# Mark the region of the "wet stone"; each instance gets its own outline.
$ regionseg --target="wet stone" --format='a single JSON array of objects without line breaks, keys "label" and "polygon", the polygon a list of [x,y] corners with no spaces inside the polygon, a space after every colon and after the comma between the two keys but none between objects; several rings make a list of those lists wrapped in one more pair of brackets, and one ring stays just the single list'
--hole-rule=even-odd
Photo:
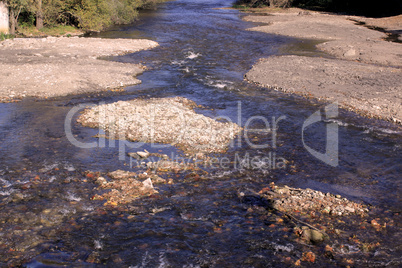
[{"label": "wet stone", "polygon": [[[92,197],[92,200],[105,200],[106,202],[104,205],[116,206],[120,204],[124,204],[129,203],[134,200],[141,197],[150,195],[158,193],[156,189],[154,188],[153,183],[164,183],[165,180],[154,174],[150,175],[142,174],[138,175],[138,173],[121,170],[117,170],[106,174],[113,180],[109,181],[101,176],[95,179],[99,190],[110,190],[101,194],[97,194]],[[144,179],[141,183],[140,179]]]},{"label": "wet stone", "polygon": [[305,189],[285,187],[280,187],[272,184],[269,191],[261,191],[262,196],[272,201],[274,208],[282,211],[292,213],[299,212],[307,214],[313,212],[320,212],[323,214],[327,214],[335,216],[343,216],[355,214],[363,216],[367,215],[368,210],[366,206],[346,199],[339,195],[333,195],[329,193],[324,194],[321,192],[309,189]]}]

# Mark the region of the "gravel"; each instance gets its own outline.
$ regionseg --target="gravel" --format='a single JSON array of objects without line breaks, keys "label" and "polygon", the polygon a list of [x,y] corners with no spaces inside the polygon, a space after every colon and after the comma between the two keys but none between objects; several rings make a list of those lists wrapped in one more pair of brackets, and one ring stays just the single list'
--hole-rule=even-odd
[{"label": "gravel", "polygon": [[49,37],[47,38],[18,38],[0,42],[0,86],[0,102],[7,102],[29,96],[43,98],[76,94],[113,89],[141,83],[134,77],[144,71],[145,67],[141,65],[115,62],[97,59],[101,57],[124,54],[158,46],[156,42],[148,40],[110,39],[68,37]]},{"label": "gravel", "polygon": [[198,106],[195,102],[181,97],[176,97],[172,98],[135,99],[130,101],[121,101],[109,104],[101,105],[85,110],[78,120],[83,126],[103,129],[107,134],[109,138],[126,139],[132,141],[169,144],[176,146],[188,154],[207,153],[218,153],[226,151],[232,139],[241,132],[242,128],[236,124],[229,122],[219,122],[213,119],[197,113],[192,109]]}]

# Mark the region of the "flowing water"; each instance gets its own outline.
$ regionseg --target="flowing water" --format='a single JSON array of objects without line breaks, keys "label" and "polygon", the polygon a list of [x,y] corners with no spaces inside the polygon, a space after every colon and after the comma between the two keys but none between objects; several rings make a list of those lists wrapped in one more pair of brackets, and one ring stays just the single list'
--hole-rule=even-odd
[{"label": "flowing water", "polygon": [[[401,129],[386,122],[365,119],[340,109],[338,118],[321,121],[304,129],[305,146],[302,139],[303,124],[314,112],[322,110],[325,104],[259,87],[243,81],[244,75],[259,58],[286,53],[313,56],[328,56],[314,50],[315,41],[296,39],[245,30],[256,25],[241,20],[241,14],[235,10],[219,9],[231,5],[231,1],[215,0],[177,0],[160,5],[156,10],[142,11],[139,21],[131,25],[115,27],[95,36],[107,38],[145,38],[157,41],[161,46],[152,50],[106,59],[130,63],[144,63],[149,69],[138,77],[142,84],[126,88],[125,92],[110,92],[43,100],[26,99],[18,103],[0,104],[0,197],[1,207],[0,252],[2,265],[26,263],[28,267],[81,266],[184,267],[248,267],[291,266],[304,252],[312,250],[317,254],[316,264],[323,266],[339,265],[351,260],[356,266],[400,265],[400,231],[396,226],[377,232],[356,230],[353,223],[368,219],[332,219],[337,228],[366,243],[381,243],[372,251],[363,251],[341,236],[326,243],[335,248],[339,246],[337,258],[324,256],[323,245],[313,246],[297,242],[292,231],[294,222],[277,220],[281,216],[266,210],[260,200],[250,198],[247,202],[239,197],[239,192],[258,191],[272,182],[338,194],[352,200],[373,206],[376,212],[369,217],[398,223],[400,208],[401,162]],[[66,137],[64,124],[68,112],[79,104],[111,102],[126,99],[183,96],[207,107],[196,111],[214,118],[222,117],[255,130],[237,139],[225,154],[216,155],[217,159],[227,158],[231,164],[227,167],[216,165],[204,167],[203,179],[193,180],[186,173],[161,176],[172,176],[174,184],[158,185],[159,195],[139,199],[125,206],[104,210],[102,203],[90,199],[97,191],[94,184],[84,176],[85,171],[106,172],[120,169],[140,171],[127,157],[120,159],[119,152],[122,148],[117,141],[107,141],[105,146],[85,149],[74,146]],[[326,144],[326,127],[339,126],[339,166],[333,167],[312,156],[305,147],[324,153]],[[75,123],[76,113],[71,123],[73,136],[82,143],[98,142],[96,129],[84,128]],[[180,151],[170,146],[156,149],[154,145],[130,143],[132,147],[184,157]],[[261,162],[264,156],[272,163],[259,168],[237,164],[252,159]],[[264,119],[271,127],[277,122],[276,136],[264,130]],[[124,146],[125,151],[138,150]],[[254,116],[259,116],[255,120],[247,121]]]}]

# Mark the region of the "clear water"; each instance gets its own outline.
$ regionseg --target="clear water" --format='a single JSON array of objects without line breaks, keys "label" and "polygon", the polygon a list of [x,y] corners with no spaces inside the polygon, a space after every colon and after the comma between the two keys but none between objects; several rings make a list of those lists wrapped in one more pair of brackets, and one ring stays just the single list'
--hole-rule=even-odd
[{"label": "clear water", "polygon": [[[270,182],[340,194],[352,200],[376,206],[370,219],[378,217],[399,223],[401,172],[401,128],[385,122],[365,119],[340,109],[340,115],[334,120],[315,124],[306,130],[306,144],[317,151],[325,149],[326,126],[330,123],[339,124],[339,166],[331,167],[309,154],[303,145],[301,136],[303,123],[311,114],[323,108],[325,104],[255,86],[243,81],[243,76],[259,58],[286,53],[319,56],[324,56],[313,49],[316,41],[295,39],[245,30],[255,24],[242,21],[238,11],[218,8],[231,6],[231,1],[214,0],[206,1],[177,0],[160,5],[156,10],[142,12],[139,21],[131,25],[115,27],[93,37],[116,38],[145,38],[157,41],[161,45],[156,49],[107,59],[131,63],[143,62],[150,69],[138,77],[143,84],[127,88],[125,92],[110,92],[43,100],[26,99],[18,103],[0,105],[0,155],[1,213],[0,264],[16,265],[29,262],[28,267],[81,266],[182,267],[249,267],[290,266],[306,251],[315,250],[317,257],[316,263],[321,266],[342,265],[345,257],[352,259],[356,266],[393,264],[399,261],[400,252],[398,224],[380,233],[358,230],[355,218],[345,219],[343,224],[334,219],[337,228],[368,242],[379,241],[381,245],[376,252],[353,252],[351,245],[349,252],[332,259],[319,254],[325,244],[314,248],[296,242],[292,230],[294,224],[288,221],[278,224],[276,220],[281,215],[257,209],[252,213],[246,209],[259,206],[258,202],[243,203],[237,193],[250,189],[258,191]],[[131,204],[113,209],[104,208],[102,203],[90,200],[97,191],[89,180],[85,181],[85,170],[104,172],[120,169],[130,170],[130,159],[119,160],[118,142],[108,141],[106,148],[79,149],[66,139],[64,123],[67,114],[76,104],[110,102],[142,97],[184,96],[206,107],[196,111],[211,117],[225,116],[243,126],[251,116],[260,116],[272,123],[272,118],[287,117],[278,123],[277,148],[256,149],[246,144],[244,136],[237,139],[226,154],[216,155],[235,161],[240,158],[264,157],[270,154],[288,160],[285,168],[268,168],[264,169],[204,168],[207,172],[203,180],[191,180],[184,174],[173,174],[175,184],[158,186],[160,194],[155,197],[138,199]],[[84,128],[73,122],[73,133],[81,142],[96,142],[97,129]],[[251,134],[255,144],[272,144],[272,136],[261,131]],[[161,152],[181,156],[182,152],[168,145]],[[348,243],[343,236],[328,242],[331,246]],[[262,121],[252,121],[252,128],[263,128]],[[140,147],[156,153],[150,143]],[[22,198],[15,197],[17,192],[22,194]]]}]

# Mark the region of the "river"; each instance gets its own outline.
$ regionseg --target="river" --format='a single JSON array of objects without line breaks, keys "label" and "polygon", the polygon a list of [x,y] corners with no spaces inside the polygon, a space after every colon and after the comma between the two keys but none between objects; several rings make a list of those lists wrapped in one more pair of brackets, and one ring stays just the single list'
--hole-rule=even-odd
[{"label": "river", "polygon": [[[295,53],[315,57],[327,55],[314,50],[317,41],[297,39],[245,30],[256,24],[242,21],[239,11],[222,8],[231,6],[231,1],[217,0],[178,0],[161,4],[157,9],[142,11],[138,21],[129,25],[114,27],[92,37],[115,38],[145,38],[157,41],[161,46],[152,50],[105,59],[133,63],[143,63],[149,68],[139,78],[142,84],[126,88],[125,92],[108,92],[43,100],[26,99],[18,103],[0,104],[0,177],[1,195],[0,264],[10,266],[25,263],[29,267],[79,266],[172,267],[249,267],[292,266],[302,253],[314,249],[317,256],[316,264],[322,266],[337,266],[350,259],[358,266],[394,265],[400,262],[400,230],[398,225],[373,234],[353,228],[360,218],[332,219],[337,228],[367,243],[380,243],[373,252],[360,250],[343,236],[327,242],[330,246],[349,245],[336,259],[319,255],[325,245],[311,246],[295,241],[291,222],[278,223],[278,214],[262,210],[258,201],[242,202],[238,194],[249,189],[257,192],[272,182],[338,194],[351,200],[373,206],[372,218],[384,218],[389,222],[400,223],[401,148],[402,134],[398,128],[387,122],[366,119],[340,108],[337,118],[323,120],[309,127],[304,124],[312,114],[323,109],[326,104],[260,87],[244,82],[244,75],[258,59],[272,55]],[[210,117],[224,117],[243,126],[259,130],[250,131],[250,142],[244,135],[236,140],[225,154],[216,155],[217,159],[227,158],[233,161],[270,157],[287,164],[259,168],[247,166],[205,167],[205,180],[192,181],[184,174],[173,174],[175,184],[158,186],[159,196],[139,199],[123,208],[107,209],[90,198],[97,191],[92,183],[84,177],[85,171],[105,172],[121,169],[139,171],[131,165],[129,156],[119,159],[119,148],[114,141],[107,142],[107,146],[85,149],[74,146],[66,137],[64,124],[67,113],[78,104],[107,103],[128,99],[173,96],[186,97],[205,107],[196,111]],[[338,163],[331,165],[315,157],[307,149],[325,153],[328,126],[338,129]],[[99,142],[94,136],[98,130],[81,127],[72,121],[72,132],[82,143]],[[178,149],[164,145],[161,152],[184,157]],[[137,144],[138,148],[156,152],[152,144]],[[267,124],[278,127],[275,135],[264,130]]]}]

